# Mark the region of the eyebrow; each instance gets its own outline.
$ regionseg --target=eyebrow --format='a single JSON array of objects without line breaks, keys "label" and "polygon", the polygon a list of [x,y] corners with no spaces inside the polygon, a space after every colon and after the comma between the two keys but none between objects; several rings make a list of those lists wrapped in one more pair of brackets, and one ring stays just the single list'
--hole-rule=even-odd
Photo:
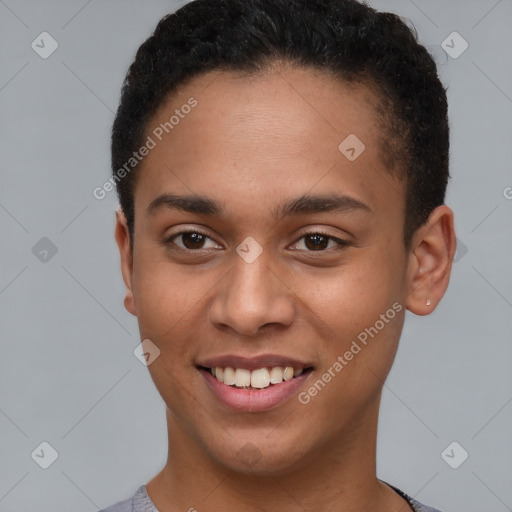
[{"label": "eyebrow", "polygon": [[[287,216],[329,212],[334,212],[338,213],[350,211],[360,211],[373,213],[370,207],[361,201],[350,196],[337,194],[317,195],[305,194],[299,197],[291,199],[273,209],[271,212],[277,221]],[[162,194],[153,200],[147,208],[148,215],[152,216],[162,210],[173,209],[198,214],[214,216],[221,216],[224,212],[223,206],[213,199],[202,195],[186,195]]]}]

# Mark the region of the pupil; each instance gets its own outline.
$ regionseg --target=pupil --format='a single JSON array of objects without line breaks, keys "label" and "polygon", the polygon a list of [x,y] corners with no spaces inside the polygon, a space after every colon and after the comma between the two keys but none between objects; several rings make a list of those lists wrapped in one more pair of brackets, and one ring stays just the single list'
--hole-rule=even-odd
[{"label": "pupil", "polygon": [[[182,235],[184,244],[187,248],[201,248],[201,244],[203,241],[204,235],[197,233],[186,233]],[[188,241],[186,240],[191,241],[191,243],[192,247],[189,246],[190,244],[186,242]]]},{"label": "pupil", "polygon": [[[328,246],[324,243],[329,240],[324,235],[320,235],[318,234],[316,235],[310,235],[306,237],[306,247],[307,245],[308,249],[312,249],[315,250],[324,248],[324,249]],[[308,241],[312,241],[310,240],[315,240],[311,246],[308,242]]]}]

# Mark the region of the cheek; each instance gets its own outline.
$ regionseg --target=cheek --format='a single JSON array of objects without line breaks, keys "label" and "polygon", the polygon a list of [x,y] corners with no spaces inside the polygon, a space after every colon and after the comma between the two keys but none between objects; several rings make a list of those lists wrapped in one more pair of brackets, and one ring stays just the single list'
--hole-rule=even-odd
[{"label": "cheek", "polygon": [[165,403],[173,410],[179,410],[183,403],[190,398],[190,375],[196,371],[190,362],[198,340],[198,318],[209,287],[204,288],[200,278],[193,278],[185,271],[181,271],[164,259],[138,257],[134,259],[134,269],[133,290],[141,339],[150,339],[160,350],[159,356],[148,366],[148,370],[155,385]]},{"label": "cheek", "polygon": [[[334,410],[360,406],[362,402],[373,400],[380,392],[382,385],[392,365],[403,325],[405,309],[402,298],[402,262],[398,253],[394,255],[374,248],[367,250],[366,254],[337,269],[327,278],[320,280],[302,280],[297,295],[308,298],[306,303],[312,310],[311,318],[324,339],[322,361],[322,368],[318,371],[317,379],[330,381],[326,385],[331,391],[321,395],[327,410]],[[323,389],[322,383],[315,379],[317,390]]]},{"label": "cheek", "polygon": [[[380,248],[372,251],[367,260],[360,268],[350,283],[353,290],[352,298],[347,304],[347,310],[351,321],[348,327],[351,337],[349,349],[354,341],[362,349],[354,357],[352,366],[359,379],[354,380],[355,385],[363,384],[357,380],[366,377],[375,380],[384,379],[390,369],[395,355],[403,324],[405,309],[403,302],[403,262],[399,253],[395,254],[385,248]],[[358,351],[357,347],[352,351]]]},{"label": "cheek", "polygon": [[133,291],[138,321],[141,328],[149,333],[164,339],[180,326],[182,322],[186,323],[188,316],[193,315],[201,306],[202,300],[205,300],[209,287],[202,276],[192,275],[192,271],[186,268],[180,268],[161,257],[147,257],[143,255],[134,258]]},{"label": "cheek", "polygon": [[289,286],[302,304],[306,313],[310,310],[312,322],[315,318],[319,325],[324,324],[326,329],[331,329],[331,336],[345,338],[356,335],[367,327],[371,326],[397,301],[401,301],[403,294],[403,262],[400,255],[386,254],[384,249],[373,248],[361,249],[361,253],[345,261],[343,265],[328,270],[316,275],[302,275],[299,279],[290,275]]}]

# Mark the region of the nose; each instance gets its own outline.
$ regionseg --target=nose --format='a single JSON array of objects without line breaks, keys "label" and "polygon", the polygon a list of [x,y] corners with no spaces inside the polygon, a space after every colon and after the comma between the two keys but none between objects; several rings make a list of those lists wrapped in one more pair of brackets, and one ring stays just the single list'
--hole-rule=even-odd
[{"label": "nose", "polygon": [[255,336],[262,327],[271,324],[282,326],[288,326],[292,323],[295,310],[292,298],[293,293],[273,265],[269,252],[264,250],[262,254],[255,260],[249,263],[237,254],[234,254],[233,268],[225,276],[222,280],[210,306],[209,313],[210,322],[216,327],[222,329],[230,328],[237,334],[247,336]]}]

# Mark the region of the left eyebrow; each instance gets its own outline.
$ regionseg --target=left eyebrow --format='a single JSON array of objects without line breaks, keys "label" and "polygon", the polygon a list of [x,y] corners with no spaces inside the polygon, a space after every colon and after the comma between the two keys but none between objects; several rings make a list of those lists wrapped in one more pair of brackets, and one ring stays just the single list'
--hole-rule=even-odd
[{"label": "left eyebrow", "polygon": [[368,205],[357,199],[346,195],[331,194],[325,195],[310,195],[306,194],[297,198],[287,201],[272,211],[276,219],[281,219],[287,216],[328,212],[334,212],[339,213],[349,211],[361,211],[374,213]]},{"label": "left eyebrow", "polygon": [[[374,213],[368,205],[357,199],[346,195],[331,194],[325,195],[313,195],[305,194],[299,197],[291,199],[271,210],[276,221],[288,216],[330,212],[363,211],[363,212]],[[175,209],[193,213],[213,216],[214,215],[221,216],[225,210],[216,200],[200,195],[186,195],[164,194],[154,199],[147,208],[148,215],[155,215],[160,209]]]}]

